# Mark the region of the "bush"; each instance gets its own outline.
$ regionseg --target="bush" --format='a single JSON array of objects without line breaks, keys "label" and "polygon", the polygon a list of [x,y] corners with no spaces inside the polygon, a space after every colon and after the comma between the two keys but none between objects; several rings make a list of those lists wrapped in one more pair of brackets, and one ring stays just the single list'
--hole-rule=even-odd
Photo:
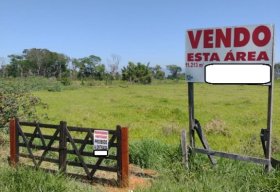
[{"label": "bush", "polygon": [[123,80],[136,83],[146,84],[150,84],[152,80],[152,73],[148,65],[145,65],[140,63],[134,64],[133,62],[129,62],[128,66],[127,67],[123,67],[122,72],[122,80]]},{"label": "bush", "polygon": [[53,86],[49,86],[47,89],[48,91],[53,92],[60,92],[61,90],[61,86],[59,85],[51,85]]},{"label": "bush", "polygon": [[160,141],[148,139],[145,139],[145,140],[133,142],[130,145],[130,162],[140,166],[140,167],[145,168],[152,168],[159,169],[163,167],[173,166],[171,165],[177,161],[181,161],[181,151],[179,146],[173,146],[162,143]]},{"label": "bush", "polygon": [[70,78],[66,77],[63,77],[60,81],[64,86],[67,86],[71,85],[71,81]]},{"label": "bush", "polygon": [[4,127],[9,121],[10,117],[17,117],[21,119],[27,120],[31,120],[33,121],[38,119],[37,115],[36,114],[36,107],[40,106],[44,107],[48,106],[47,105],[41,102],[40,98],[37,97],[31,94],[22,83],[17,82],[13,83],[2,82],[0,85],[0,127]]}]

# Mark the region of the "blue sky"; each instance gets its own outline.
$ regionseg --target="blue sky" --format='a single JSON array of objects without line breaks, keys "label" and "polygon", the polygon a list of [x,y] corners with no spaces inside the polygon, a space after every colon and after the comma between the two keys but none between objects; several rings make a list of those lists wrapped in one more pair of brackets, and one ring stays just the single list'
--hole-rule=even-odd
[{"label": "blue sky", "polygon": [[0,36],[0,57],[6,57],[10,54],[19,54],[26,48],[46,48],[76,58],[84,57],[93,54],[101,57],[105,65],[112,54],[118,54],[121,58],[121,66],[127,65],[128,61],[149,63],[153,66],[157,64],[164,66],[169,64],[184,65],[185,39],[185,33],[186,29],[243,25],[252,24],[275,24],[276,47],[275,52],[275,61],[279,63],[280,59],[278,46],[279,42],[280,14],[280,1],[276,0],[212,0],[210,1],[196,0],[92,0],[0,0],[0,25],[1,29]]}]

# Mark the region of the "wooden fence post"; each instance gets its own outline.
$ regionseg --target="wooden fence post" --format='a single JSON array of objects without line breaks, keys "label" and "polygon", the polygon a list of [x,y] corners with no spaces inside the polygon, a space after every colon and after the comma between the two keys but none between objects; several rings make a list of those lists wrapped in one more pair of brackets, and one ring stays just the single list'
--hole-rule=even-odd
[{"label": "wooden fence post", "polygon": [[181,135],[181,139],[182,155],[183,157],[182,162],[185,167],[188,168],[188,155],[186,141],[186,130],[182,130]]},{"label": "wooden fence post", "polygon": [[117,126],[117,139],[118,147],[117,151],[118,161],[118,183],[120,187],[128,187],[129,185],[129,155],[128,136],[128,128],[126,127],[121,128],[120,126]]},{"label": "wooden fence post", "polygon": [[18,120],[14,118],[11,118],[10,121],[9,129],[10,131],[10,162],[11,166],[16,166],[19,160],[19,152],[18,137],[17,122]]},{"label": "wooden fence post", "polygon": [[59,130],[60,128],[59,141],[59,171],[63,173],[66,173],[66,168],[67,164],[66,159],[67,161],[67,135],[66,131],[67,127],[67,122],[61,121],[60,123]]}]

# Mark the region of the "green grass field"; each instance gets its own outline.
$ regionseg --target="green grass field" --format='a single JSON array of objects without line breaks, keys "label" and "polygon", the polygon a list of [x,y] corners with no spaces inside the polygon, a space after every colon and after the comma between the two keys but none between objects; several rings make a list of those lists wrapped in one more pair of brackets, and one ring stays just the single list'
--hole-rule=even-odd
[{"label": "green grass field", "polygon": [[[46,90],[34,91],[33,93],[49,105],[47,109],[38,108],[38,112],[41,116],[40,121],[44,123],[53,123],[57,124],[62,120],[67,121],[68,125],[114,129],[117,124],[129,127],[131,161],[141,166],[155,169],[160,173],[160,177],[154,180],[151,188],[143,189],[139,188],[138,191],[240,191],[280,191],[280,172],[275,170],[268,174],[264,172],[263,166],[223,159],[218,159],[218,166],[212,167],[205,155],[196,155],[191,161],[189,169],[184,169],[181,164],[180,147],[180,134],[182,129],[188,130],[187,84],[183,81],[179,82],[168,82],[163,83],[158,82],[151,85],[114,84],[109,86],[103,85],[70,87],[57,92],[51,92]],[[259,157],[263,156],[260,143],[260,128],[266,128],[267,100],[267,86],[230,86],[199,84],[195,84],[195,117],[200,121],[211,148],[217,150]],[[280,82],[276,82],[274,93],[273,136],[273,156],[280,159],[280,110],[279,106],[280,92]],[[7,174],[16,179],[11,170],[4,167],[3,170],[9,170],[0,175],[0,178],[7,178]],[[45,176],[39,172],[38,178],[47,178],[52,182],[58,176]],[[63,187],[64,191],[75,189],[79,185],[74,182],[71,186]],[[65,186],[65,180],[57,179],[56,187],[60,183]],[[26,170],[20,170],[18,174],[27,174]],[[58,186],[54,191],[61,191]],[[196,145],[200,145],[198,139]],[[88,189],[87,183],[84,189]],[[31,175],[36,173],[31,171]],[[49,186],[42,185],[46,188]]]},{"label": "green grass field", "polygon": [[[181,129],[188,129],[187,85],[183,81],[179,83],[157,84],[145,86],[141,85],[115,86],[95,86],[57,92],[40,91],[34,93],[50,106],[47,110],[40,110],[40,113],[48,113],[48,118],[42,118],[41,121],[48,123],[57,123],[61,120],[67,121],[69,125],[73,125],[102,128],[113,128],[118,124],[129,127],[130,135],[130,141],[146,138],[155,139],[172,144],[179,144],[180,135]],[[240,153],[248,152],[257,155],[262,155],[259,139],[260,128],[266,128],[267,99],[267,87],[263,86],[228,86],[200,84],[195,84],[195,116],[201,123],[205,131],[211,147],[215,149]],[[280,92],[279,83],[275,83],[274,110],[274,121],[273,134],[276,143],[280,138],[280,113],[279,104]],[[254,141],[254,150],[248,151],[248,144],[252,144]]]}]

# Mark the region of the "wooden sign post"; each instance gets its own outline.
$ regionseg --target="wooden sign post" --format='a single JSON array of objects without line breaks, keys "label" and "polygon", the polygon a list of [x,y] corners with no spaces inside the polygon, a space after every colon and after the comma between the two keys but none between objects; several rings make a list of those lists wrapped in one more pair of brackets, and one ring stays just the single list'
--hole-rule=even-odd
[{"label": "wooden sign post", "polygon": [[[212,164],[216,163],[214,156],[257,163],[265,165],[265,170],[269,172],[272,168],[272,164],[280,164],[277,160],[273,159],[271,155],[272,116],[273,110],[273,96],[274,66],[273,56],[274,48],[274,26],[270,25],[256,25],[252,26],[247,26],[229,27],[209,29],[200,29],[188,30],[186,34],[186,78],[188,82],[188,98],[189,120],[189,140],[190,154],[197,153],[207,154]],[[203,133],[203,130],[199,122],[195,117],[194,92],[194,83],[205,82],[213,84],[236,84],[259,85],[268,86],[267,128],[261,130],[261,140],[263,147],[265,158],[259,158],[211,150]],[[228,66],[241,67],[236,71],[225,71],[228,75],[222,74],[217,72],[209,78],[206,73],[206,68],[213,65],[219,66],[223,65],[225,70]],[[239,79],[244,72],[243,70],[245,65],[257,70],[260,66],[268,69],[261,72],[260,77],[253,73],[255,75],[247,74],[243,75],[241,81]],[[197,148],[195,145],[195,134],[196,132],[204,148]],[[264,76],[266,78],[259,78]]]}]

